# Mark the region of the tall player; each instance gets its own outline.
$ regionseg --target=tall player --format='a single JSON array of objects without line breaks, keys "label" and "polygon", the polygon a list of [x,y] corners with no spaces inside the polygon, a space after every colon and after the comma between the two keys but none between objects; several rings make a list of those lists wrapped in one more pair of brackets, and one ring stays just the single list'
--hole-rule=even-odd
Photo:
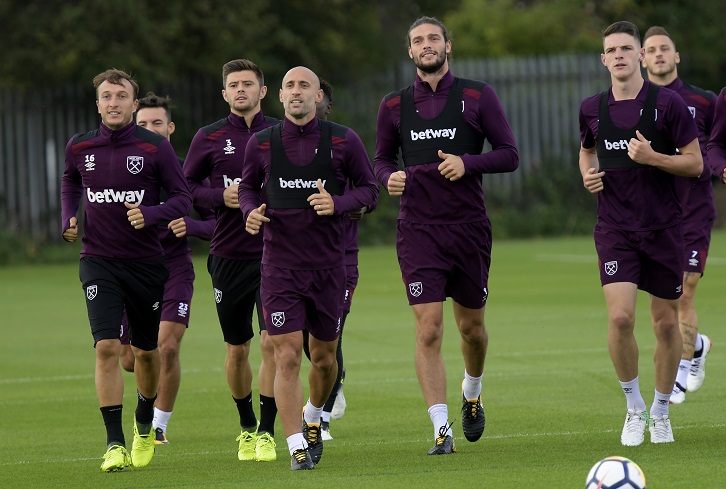
[{"label": "tall player", "polygon": [[[222,69],[223,86],[222,95],[231,108],[227,117],[200,129],[193,139],[183,167],[195,204],[216,210],[216,226],[211,240],[208,270],[211,276],[218,316],[226,346],[225,370],[228,384],[239,414],[241,433],[237,438],[239,460],[271,461],[276,459],[274,432],[276,409],[273,386],[275,368],[272,346],[267,337],[259,294],[262,241],[261,236],[252,236],[245,232],[245,219],[239,209],[238,186],[244,167],[244,151],[247,141],[257,132],[278,121],[263,116],[260,105],[267,92],[262,71],[255,63],[244,58],[227,62]],[[254,335],[252,323],[253,312],[256,307],[261,338],[262,360],[259,372],[260,398],[260,422],[259,427],[252,405],[252,372],[249,360],[250,343]],[[211,188],[204,187],[203,182],[210,179]]]},{"label": "tall player", "polygon": [[[609,316],[608,345],[612,362],[626,398],[627,411],[620,442],[628,447],[643,443],[645,427],[648,423],[652,443],[674,442],[668,407],[682,349],[682,342],[678,324],[678,299],[681,295],[683,280],[681,214],[674,176],[698,177],[704,169],[693,117],[680,96],[674,92],[643,79],[639,66],[644,54],[637,26],[622,20],[604,29],[602,63],[610,71],[612,87],[583,101],[580,110],[581,149],[579,155],[579,167],[585,188],[598,196],[597,224],[594,231],[595,245],[599,260],[600,276]],[[655,390],[653,404],[648,412],[640,391],[638,372],[638,348],[634,333],[637,289],[649,292],[652,322],[656,340],[654,357],[655,369]]]},{"label": "tall player", "polygon": [[642,63],[647,72],[649,81],[677,92],[687,104],[696,123],[700,148],[704,162],[705,171],[698,178],[677,178],[676,182],[682,210],[684,246],[684,262],[683,293],[678,302],[679,325],[683,343],[683,349],[675,384],[669,402],[678,404],[685,402],[685,391],[696,392],[701,386],[705,378],[705,359],[711,347],[711,339],[699,333],[698,320],[695,304],[696,290],[704,271],[710,243],[711,233],[716,216],[710,170],[707,164],[706,146],[710,135],[716,98],[715,94],[683,82],[678,76],[677,66],[680,61],[680,56],[671,37],[663,27],[653,26],[646,31],[643,42],[645,52]]},{"label": "tall player", "polygon": [[[407,33],[408,54],[416,66],[417,76],[413,85],[387,95],[379,106],[374,167],[377,178],[390,194],[401,198],[397,229],[397,250],[399,263],[416,324],[416,371],[434,430],[435,445],[427,452],[432,455],[453,453],[455,448],[446,399],[446,374],[441,348],[443,337],[443,302],[451,296],[455,320],[460,333],[465,370],[462,386],[462,426],[467,441],[476,442],[484,432],[485,416],[481,399],[483,373],[488,342],[484,319],[492,241],[491,226],[486,211],[482,186],[482,174],[515,171],[519,162],[515,140],[501,105],[492,87],[482,82],[457,78],[448,70],[452,43],[446,27],[436,18],[422,17],[413,23]],[[481,155],[485,138],[491,143],[492,151]],[[398,149],[402,151],[404,170],[398,170]]]},{"label": "tall player", "polygon": [[[155,445],[152,431],[153,409],[160,376],[160,358],[158,348],[159,326],[165,281],[168,275],[156,226],[187,214],[191,209],[191,198],[176,156],[168,140],[136,125],[132,119],[137,107],[138,85],[127,73],[113,69],[98,74],[93,80],[101,126],[97,130],[73,136],[66,147],[66,166],[62,179],[61,197],[63,238],[72,243],[78,236],[77,214],[81,197],[85,196],[83,247],[81,252],[80,277],[84,289],[96,356],[95,378],[96,390],[107,434],[107,450],[100,470],[107,472],[119,471],[131,465],[143,468],[153,459]],[[119,363],[121,349],[120,326],[124,308],[127,313],[132,348],[135,358],[135,373],[138,399],[134,420],[134,437],[130,456],[126,449],[122,422],[123,380]],[[161,206],[159,198],[162,187],[168,193],[168,200]]]}]

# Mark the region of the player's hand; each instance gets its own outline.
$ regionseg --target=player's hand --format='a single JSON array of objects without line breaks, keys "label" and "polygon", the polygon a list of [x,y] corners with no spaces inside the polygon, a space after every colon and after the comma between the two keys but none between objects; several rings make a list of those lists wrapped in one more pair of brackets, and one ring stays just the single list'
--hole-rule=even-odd
[{"label": "player's hand", "polygon": [[240,208],[239,204],[238,185],[234,184],[226,188],[223,193],[224,203],[226,207],[233,208]]},{"label": "player's hand", "polygon": [[76,241],[78,236],[77,218],[74,216],[69,219],[69,227],[64,231],[62,236],[65,241],[72,243]]},{"label": "player's hand", "polygon": [[583,183],[585,188],[591,193],[597,193],[603,190],[604,186],[603,185],[602,177],[605,175],[605,171],[597,172],[595,168],[589,168],[583,177]]},{"label": "player's hand", "polygon": [[401,196],[405,189],[405,185],[406,175],[404,171],[398,171],[391,174],[387,184],[387,188],[389,195],[393,197],[397,196]]},{"label": "player's hand", "polygon": [[266,208],[266,204],[262,204],[259,208],[252,210],[248,216],[246,223],[245,229],[249,234],[254,235],[258,234],[260,230],[262,225],[266,222],[270,222],[269,218],[265,216]]},{"label": "player's hand", "polygon": [[308,197],[307,200],[312,208],[316,211],[317,215],[323,216],[328,215],[333,215],[334,211],[334,202],[331,194],[326,191],[320,178],[317,182],[318,193],[313,194]]},{"label": "player's hand", "polygon": [[367,212],[367,206],[363,206],[365,207],[351,211],[348,213],[349,217],[349,219],[357,221],[358,220],[362,219],[363,215]]},{"label": "player's hand", "polygon": [[631,138],[628,145],[628,156],[637,163],[645,165],[649,165],[652,158],[655,152],[652,148],[650,142],[636,129],[636,138]]},{"label": "player's hand", "polygon": [[124,202],[124,204],[128,210],[127,215],[128,220],[133,227],[138,230],[143,229],[145,225],[144,217],[138,203],[132,204],[128,202]]},{"label": "player's hand", "polygon": [[438,166],[438,169],[445,178],[451,181],[456,181],[465,175],[465,169],[463,161],[460,156],[445,153],[438,149],[438,157],[444,161]]},{"label": "player's hand", "polygon": [[172,221],[168,224],[168,228],[174,233],[175,237],[180,238],[186,236],[187,229],[185,219],[183,216],[182,218],[176,219]]}]

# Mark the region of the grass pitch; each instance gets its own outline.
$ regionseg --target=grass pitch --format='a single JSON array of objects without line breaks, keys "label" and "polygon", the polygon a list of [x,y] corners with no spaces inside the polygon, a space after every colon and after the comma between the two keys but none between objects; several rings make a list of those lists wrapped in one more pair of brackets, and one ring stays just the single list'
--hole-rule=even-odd
[{"label": "grass pitch", "polygon": [[[647,441],[639,447],[621,447],[619,437],[626,406],[606,349],[606,312],[591,238],[526,241],[495,241],[486,322],[490,335],[483,398],[488,423],[482,440],[472,444],[464,439],[460,423],[460,384],[464,370],[450,304],[446,304],[444,355],[447,367],[449,407],[459,451],[451,456],[427,457],[434,436],[413,366],[414,328],[393,248],[369,248],[361,251],[361,277],[344,335],[347,411],[343,418],[330,424],[334,441],[326,442],[322,461],[312,472],[290,472],[285,437],[278,421],[276,432],[278,460],[272,463],[240,462],[236,459],[237,414],[223,374],[224,348],[203,256],[195,259],[197,279],[190,326],[182,345],[182,386],[169,427],[170,445],[158,447],[150,466],[106,475],[98,470],[105,447],[105,433],[94,390],[92,342],[76,265],[0,268],[0,487],[117,488],[164,488],[301,487],[301,483],[339,487],[404,487],[581,488],[592,464],[608,455],[622,455],[635,460],[645,472],[649,488],[726,487],[725,449],[726,363],[721,349],[726,337],[721,318],[726,307],[721,295],[726,288],[726,232],[714,233],[706,275],[698,288],[699,327],[715,341],[707,366],[707,379],[701,391],[688,394],[684,404],[670,407],[676,444],[652,445]],[[639,296],[636,332],[640,347],[641,387],[648,406],[653,398],[653,339],[646,293]],[[133,376],[126,374],[124,428],[130,446],[135,396]],[[260,363],[256,342],[252,354],[253,372]]]}]

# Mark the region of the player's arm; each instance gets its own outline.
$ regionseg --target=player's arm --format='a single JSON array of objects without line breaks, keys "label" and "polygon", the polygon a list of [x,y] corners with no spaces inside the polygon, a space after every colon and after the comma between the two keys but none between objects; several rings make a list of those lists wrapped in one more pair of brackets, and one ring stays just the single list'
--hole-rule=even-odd
[{"label": "player's arm", "polygon": [[83,190],[81,176],[73,161],[72,148],[72,144],[73,138],[67,144],[65,156],[65,169],[61,181],[61,210],[62,232],[63,239],[68,242],[74,242],[77,238],[78,232],[76,215],[78,211]]},{"label": "player's arm", "polygon": [[726,88],[721,90],[717,99],[714,111],[714,118],[711,133],[707,147],[707,154],[708,160],[712,174],[721,180],[722,183],[726,183]]},{"label": "player's arm", "polygon": [[591,193],[597,193],[603,190],[603,183],[602,178],[605,174],[605,172],[598,172],[599,161],[598,160],[595,146],[588,148],[581,146],[578,159],[580,172],[581,172],[584,187]]},{"label": "player's arm", "polygon": [[486,138],[493,150],[483,154],[461,156],[466,174],[497,173],[513,172],[519,167],[519,157],[514,136],[502,106],[493,88],[489,85],[485,85],[480,94],[478,107],[479,123]]},{"label": "player's arm", "polygon": [[[195,205],[194,209],[201,219],[194,219],[188,216],[170,222],[169,227],[175,235],[180,238],[184,236],[190,236],[199,238],[210,242],[216,223],[216,214],[210,209]],[[206,188],[211,186],[207,179],[203,183]]]},{"label": "player's arm", "polygon": [[349,129],[346,133],[343,161],[343,170],[352,187],[342,195],[333,195],[334,215],[340,215],[366,207],[374,206],[377,202],[379,188],[372,170],[366,150],[359,136],[353,130]]},{"label": "player's arm", "polygon": [[[373,164],[373,170],[375,177],[392,196],[401,196],[405,188],[406,174],[404,170],[399,170],[398,159],[399,149],[401,144],[399,128],[394,121],[395,116],[388,104],[394,101],[387,101],[385,97],[380,104],[377,118],[376,141],[376,149]],[[395,107],[400,113],[400,98],[398,103]]]},{"label": "player's arm", "polygon": [[[261,189],[266,177],[266,172],[263,164],[262,157],[257,138],[253,137],[248,140],[245,148],[244,157],[244,163],[240,182],[238,186],[238,201],[240,210],[243,214],[247,221],[251,212],[259,209],[262,203],[261,194]],[[261,222],[266,222],[270,220],[266,218]]]},{"label": "player's arm", "polygon": [[668,155],[657,152],[651,147],[650,143],[640,132],[636,130],[636,138],[631,138],[628,147],[628,156],[634,161],[640,164],[656,167],[667,172],[678,176],[689,177],[696,177],[700,176],[703,170],[703,160],[698,139],[696,138],[684,146],[678,148],[679,153],[675,155]]},{"label": "player's arm", "polygon": [[214,209],[218,207],[224,207],[224,187],[214,188],[211,186],[205,186],[204,182],[209,178],[212,170],[211,165],[212,158],[211,149],[204,131],[199,130],[194,137],[190,146],[184,165],[183,170],[193,201],[194,205],[210,209]]}]

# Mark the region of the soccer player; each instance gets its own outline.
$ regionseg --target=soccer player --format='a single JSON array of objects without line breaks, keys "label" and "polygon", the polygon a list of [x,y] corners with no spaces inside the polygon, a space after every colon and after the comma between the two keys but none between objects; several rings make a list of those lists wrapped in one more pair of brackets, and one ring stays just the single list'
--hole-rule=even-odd
[{"label": "soccer player", "polygon": [[[488,341],[484,322],[492,241],[491,226],[486,211],[482,186],[482,174],[511,172],[517,169],[519,161],[515,140],[501,105],[493,89],[486,83],[454,77],[448,69],[452,43],[446,27],[434,17],[421,17],[412,24],[407,33],[408,54],[416,66],[417,76],[413,85],[386,95],[379,106],[374,167],[376,176],[392,197],[400,196],[400,209],[397,226],[397,254],[408,297],[416,322],[416,371],[434,430],[435,445],[427,452],[432,455],[449,454],[456,450],[446,401],[447,385],[441,348],[443,337],[443,303],[448,296],[452,298],[454,315],[460,334],[465,369],[462,387],[462,427],[467,440],[474,442],[481,437],[486,422],[481,400],[482,380]],[[492,151],[481,155],[485,138],[492,145]],[[398,170],[398,149],[401,148],[404,170]]]},{"label": "soccer player", "polygon": [[[168,444],[166,433],[181,381],[180,352],[182,338],[189,324],[193,291],[194,273],[192,258],[187,236],[193,236],[210,241],[215,223],[214,212],[198,206],[194,208],[203,220],[195,220],[188,216],[180,217],[169,222],[167,226],[157,228],[166,259],[169,276],[165,286],[159,334],[159,350],[161,362],[161,371],[157,398],[155,403],[153,425],[156,444]],[[169,139],[175,130],[175,125],[171,118],[170,97],[161,97],[149,91],[146,96],[140,99],[136,115],[136,124]],[[179,158],[179,164],[183,165],[183,160]]]},{"label": "soccer player", "polygon": [[[315,110],[322,97],[318,76],[307,68],[299,66],[288,71],[283,79],[280,97],[285,113],[283,122],[258,133],[248,143],[245,153],[245,163],[239,188],[239,204],[246,218],[246,229],[252,235],[258,235],[264,223],[261,292],[264,314],[275,355],[274,391],[291,458],[291,470],[312,469],[321,458],[323,446],[320,429],[323,406],[329,396],[337,375],[336,349],[341,328],[346,281],[345,260],[344,215],[348,212],[375,204],[378,190],[364,146],[355,132],[347,127],[318,119]],[[309,398],[304,407],[301,430],[299,406],[304,403],[299,375],[303,346],[303,329],[308,329],[311,360],[309,375]],[[346,182],[351,182],[353,189],[345,191]],[[265,203],[260,193],[264,183]]]},{"label": "soccer player", "polygon": [[[121,470],[131,465],[142,467],[148,465],[153,457],[155,446],[152,430],[153,410],[160,374],[160,358],[157,344],[165,281],[168,275],[156,226],[189,212],[191,208],[191,197],[176,156],[168,140],[135,124],[132,119],[137,107],[138,85],[127,73],[113,69],[101,73],[93,79],[101,122],[100,128],[85,134],[76,134],[68,143],[66,150],[66,165],[62,180],[61,197],[63,238],[71,243],[78,238],[77,212],[82,194],[85,202],[83,243],[80,262],[80,278],[84,289],[96,356],[95,378],[96,390],[107,434],[107,448],[101,470],[109,472]],[[119,363],[121,351],[120,328],[124,307],[127,313],[132,349],[134,353],[138,400],[135,414],[133,443],[130,455],[126,449],[122,421],[123,380]],[[163,205],[159,205],[161,187],[169,196]]]},{"label": "soccer player", "polygon": [[[241,432],[238,438],[238,459],[245,461],[272,461],[276,459],[274,435],[274,424],[277,411],[273,391],[275,367],[272,346],[268,339],[259,298],[260,262],[262,255],[262,238],[245,233],[245,219],[239,209],[238,184],[245,165],[244,150],[247,142],[255,133],[278,121],[263,115],[260,104],[267,91],[262,70],[251,60],[237,59],[224,64],[222,71],[223,89],[221,94],[230,107],[230,113],[227,117],[200,129],[193,139],[183,168],[196,206],[211,208],[216,212],[216,225],[211,240],[208,267],[212,280],[217,311],[226,347],[225,369],[227,381],[239,414]],[[250,343],[254,335],[252,320],[255,307],[261,336],[262,360],[259,371],[260,399],[260,421],[259,426],[252,404],[252,371],[249,359]],[[211,188],[206,187],[203,182],[209,178]]]},{"label": "soccer player", "polygon": [[[581,149],[579,155],[579,166],[585,188],[599,199],[594,237],[603,289],[609,316],[608,345],[612,362],[626,398],[627,412],[621,438],[622,445],[633,446],[643,443],[645,427],[648,423],[652,443],[674,442],[668,411],[669,401],[682,351],[682,342],[678,324],[678,299],[682,293],[683,269],[683,238],[681,232],[681,213],[674,176],[698,177],[704,168],[695,123],[684,101],[677,93],[643,79],[640,67],[644,54],[637,27],[628,21],[619,21],[604,29],[602,62],[610,72],[612,87],[583,101],[580,110]],[[638,348],[634,334],[637,289],[648,291],[656,343],[654,356],[655,370],[655,395],[649,413],[640,392],[638,373]]]},{"label": "soccer player", "polygon": [[684,258],[683,293],[678,302],[679,325],[683,343],[683,349],[675,384],[669,402],[678,404],[685,402],[685,391],[698,391],[705,378],[705,370],[701,367],[711,346],[711,340],[698,332],[698,318],[695,306],[696,288],[704,272],[714,220],[716,216],[710,170],[707,164],[706,146],[710,135],[715,101],[715,94],[683,82],[678,76],[677,67],[680,57],[672,38],[663,27],[653,26],[646,31],[643,42],[645,52],[642,63],[647,72],[649,81],[677,92],[686,103],[696,123],[699,143],[705,169],[699,178],[677,178],[676,182],[683,217]]}]

